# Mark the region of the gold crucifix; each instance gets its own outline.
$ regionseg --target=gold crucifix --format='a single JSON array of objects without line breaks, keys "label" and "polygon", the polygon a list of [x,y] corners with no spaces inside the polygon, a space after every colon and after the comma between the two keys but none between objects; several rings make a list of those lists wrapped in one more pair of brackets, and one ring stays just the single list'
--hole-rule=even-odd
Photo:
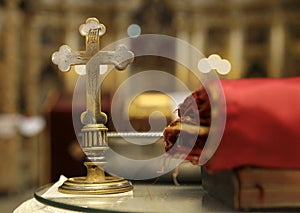
[{"label": "gold crucifix", "polygon": [[[63,45],[60,47],[58,52],[53,53],[52,58],[53,63],[58,65],[59,69],[64,72],[69,71],[72,65],[80,65],[87,64],[90,59],[98,53],[98,59],[97,63],[102,65],[107,64],[111,64],[115,66],[118,70],[122,70],[126,68],[128,64],[132,63],[134,56],[132,52],[127,49],[125,45],[118,45],[115,51],[99,51],[100,43],[100,37],[105,33],[106,29],[104,25],[100,23],[96,18],[88,18],[85,24],[80,25],[79,30],[81,35],[85,36],[86,40],[86,51],[77,51],[73,52],[69,46]],[[97,68],[89,69],[92,65],[87,67],[86,80],[86,89],[87,97],[86,108],[86,112],[82,114],[81,121],[84,125],[94,123],[101,123],[105,124],[107,120],[106,116],[101,110],[101,96],[99,92],[100,80],[100,74]]]},{"label": "gold crucifix", "polygon": [[100,65],[108,64],[112,64],[119,70],[125,69],[133,60],[134,56],[132,52],[127,49],[125,45],[118,45],[114,51],[99,51],[100,44],[99,43],[100,38],[105,32],[105,26],[99,22],[96,18],[88,18],[86,22],[79,27],[80,34],[86,37],[86,51],[73,51],[66,45],[61,46],[58,51],[52,54],[52,60],[54,64],[57,64],[59,69],[64,72],[69,71],[71,66],[86,64],[86,111],[81,114],[81,121],[84,126],[81,131],[82,133],[82,142],[81,146],[87,157],[85,164],[87,168],[87,176],[71,178],[64,183],[58,190],[65,193],[80,194],[107,194],[124,192],[132,190],[132,186],[130,182],[122,178],[110,175],[106,175],[103,168],[106,163],[104,154],[109,148],[107,144],[107,129],[104,125],[107,121],[107,115],[101,111],[100,76]]}]

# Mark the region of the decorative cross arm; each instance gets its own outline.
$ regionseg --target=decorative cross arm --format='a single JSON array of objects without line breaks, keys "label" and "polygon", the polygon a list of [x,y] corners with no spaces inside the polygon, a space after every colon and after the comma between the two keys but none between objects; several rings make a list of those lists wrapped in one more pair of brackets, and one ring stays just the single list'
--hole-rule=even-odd
[{"label": "decorative cross arm", "polygon": [[66,72],[70,70],[71,66],[71,65],[75,65],[86,64],[90,57],[85,54],[85,52],[72,52],[71,48],[67,45],[62,45],[59,49],[59,51],[53,53],[52,56],[52,62],[57,65],[58,65],[58,67],[61,71]]},{"label": "decorative cross arm", "polygon": [[[81,51],[73,52],[70,47],[66,45],[62,45],[59,49],[60,50],[52,54],[52,60],[54,64],[58,65],[58,67],[61,71],[65,72],[69,71],[71,66],[73,65],[77,65],[86,64],[89,60],[91,57],[85,54],[85,52]],[[114,51],[101,51],[101,55],[99,56],[101,65],[102,64],[111,64],[115,66],[118,70],[123,70],[133,61],[134,55],[126,46],[121,44],[121,45],[117,46],[116,50]]]},{"label": "decorative cross arm", "polygon": [[134,55],[130,50],[129,52],[128,48],[124,45],[121,44],[117,46],[115,51],[101,51],[96,55],[95,56],[97,59],[99,64],[111,64],[115,66],[118,70],[124,70],[129,64],[133,62],[134,56]]}]

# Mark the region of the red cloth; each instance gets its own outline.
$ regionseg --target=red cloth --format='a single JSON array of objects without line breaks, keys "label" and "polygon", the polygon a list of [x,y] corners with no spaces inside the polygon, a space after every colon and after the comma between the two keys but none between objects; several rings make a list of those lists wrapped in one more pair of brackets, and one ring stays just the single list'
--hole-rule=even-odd
[{"label": "red cloth", "polygon": [[186,97],[183,103],[179,105],[177,112],[178,112],[179,119],[176,120],[170,123],[168,127],[164,129],[165,150],[171,155],[179,155],[183,154],[187,157],[184,158],[196,164],[199,160],[200,155],[207,139],[208,134],[198,135],[199,131],[189,132],[183,128],[182,124],[186,124],[191,125],[185,128],[189,129],[195,127],[199,127],[199,125],[206,127],[209,127],[211,122],[211,107],[208,95],[203,87],[201,87],[190,95],[191,96]]},{"label": "red cloth", "polygon": [[208,170],[214,172],[248,165],[253,166],[279,168],[300,168],[300,77],[295,78],[277,79],[256,79],[226,80],[222,81],[223,88],[226,99],[227,111],[227,119],[224,134],[220,144],[216,152],[206,165]]},{"label": "red cloth", "polygon": [[[300,77],[295,78],[275,79],[252,79],[230,80],[222,80],[222,84],[226,100],[227,112],[227,119],[223,137],[217,150],[211,159],[204,165],[208,171],[215,172],[245,166],[252,166],[278,168],[300,168]],[[201,88],[186,99],[179,109],[182,124],[186,120],[185,116],[192,117],[191,113],[197,113],[195,109],[191,110],[188,106],[190,97],[199,98],[199,94],[203,94],[203,88]],[[202,140],[198,140],[192,151],[187,158],[188,160],[195,161],[195,156],[200,155],[203,147],[203,137]],[[167,143],[166,150],[169,150],[176,141],[176,136],[170,129],[166,128],[165,135],[165,139]],[[207,99],[203,98],[197,103],[200,117],[203,115],[200,105],[206,106],[205,112],[207,112]],[[180,150],[183,147],[177,147],[176,151]]]}]

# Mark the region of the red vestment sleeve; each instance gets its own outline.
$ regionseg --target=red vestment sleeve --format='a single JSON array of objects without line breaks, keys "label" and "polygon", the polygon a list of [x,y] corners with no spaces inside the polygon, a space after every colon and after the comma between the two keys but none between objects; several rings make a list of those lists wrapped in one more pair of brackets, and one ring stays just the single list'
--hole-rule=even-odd
[{"label": "red vestment sleeve", "polygon": [[217,171],[234,168],[242,166],[253,166],[279,168],[300,168],[300,78],[286,78],[284,79],[253,79],[231,80],[223,80],[222,84],[226,100],[227,112],[227,118],[224,133],[220,144],[214,155],[206,165],[207,169],[211,171]]},{"label": "red vestment sleeve", "polygon": [[[210,160],[204,165],[208,171],[214,172],[246,166],[268,167],[272,168],[299,169],[300,163],[300,76],[294,78],[272,79],[255,79],[221,80],[226,100],[226,123],[224,133],[218,148]],[[205,111],[205,119],[207,116],[207,112],[210,107],[208,98],[203,94],[204,88],[200,88],[185,100],[179,107],[179,113],[181,123],[185,120],[185,116],[190,117],[189,113],[197,111],[201,117]],[[200,155],[205,141],[202,135],[197,142],[187,159],[195,162],[195,157]],[[173,133],[172,124],[165,131],[166,150],[170,149],[177,139]],[[189,101],[186,101],[192,97],[197,99],[198,109],[185,111],[188,107]],[[202,122],[206,125],[210,124],[208,118],[206,123]],[[203,112],[202,106],[206,108]]]}]

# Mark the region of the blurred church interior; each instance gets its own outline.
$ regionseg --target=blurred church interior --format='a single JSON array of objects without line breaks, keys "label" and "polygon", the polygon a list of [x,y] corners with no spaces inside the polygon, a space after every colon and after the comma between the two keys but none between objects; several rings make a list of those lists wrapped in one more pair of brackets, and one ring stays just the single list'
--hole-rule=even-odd
[{"label": "blurred church interior", "polygon": [[[231,79],[261,77],[271,77],[280,78],[300,75],[300,0],[185,0],[69,0],[0,0],[0,144],[1,148],[0,161],[0,194],[18,193],[54,181],[63,173],[68,176],[86,174],[82,162],[82,154],[76,145],[76,138],[72,124],[72,93],[78,77],[77,72],[61,73],[51,61],[51,54],[63,44],[67,44],[75,50],[85,50],[85,40],[78,32],[78,26],[89,17],[96,17],[106,26],[107,32],[101,39],[101,47],[128,36],[128,27],[133,24],[139,25],[142,34],[163,34],[176,37],[185,41],[197,48],[207,57],[212,54],[217,54],[231,62],[230,74],[219,76],[223,79]],[[193,90],[199,86],[199,81],[195,80],[195,76],[176,63],[157,57],[141,57],[136,59],[127,72],[111,72],[106,78],[102,88],[104,110],[109,108],[112,95],[126,77],[141,70],[154,69],[162,70],[178,77]],[[31,129],[26,127],[26,122],[38,126]]]}]

